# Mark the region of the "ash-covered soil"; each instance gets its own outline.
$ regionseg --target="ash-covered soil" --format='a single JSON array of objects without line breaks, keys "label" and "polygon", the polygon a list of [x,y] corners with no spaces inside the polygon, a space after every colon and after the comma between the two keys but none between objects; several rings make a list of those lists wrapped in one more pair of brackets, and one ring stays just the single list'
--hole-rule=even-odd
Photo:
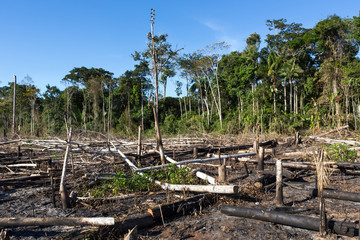
[{"label": "ash-covered soil", "polygon": [[[38,218],[57,217],[114,217],[116,222],[121,222],[130,216],[146,213],[147,209],[194,196],[197,193],[164,191],[160,188],[156,191],[131,192],[122,193],[123,198],[114,200],[73,197],[71,207],[67,209],[62,208],[58,191],[65,147],[65,142],[33,140],[21,141],[0,146],[0,218],[13,217],[34,217]],[[289,156],[285,153],[316,151],[320,145],[311,141],[304,141],[296,147],[291,141],[279,140],[279,144],[270,144],[265,147],[265,174],[257,171],[256,156],[240,160],[232,159],[226,162],[227,168],[228,184],[239,186],[239,193],[235,195],[214,194],[214,201],[198,209],[164,219],[149,227],[138,229],[137,239],[358,239],[357,235],[353,237],[342,236],[331,233],[322,238],[318,232],[262,221],[225,215],[220,211],[222,204],[268,209],[277,209],[274,202],[275,194],[274,178],[270,172],[274,170],[274,158],[281,158],[285,162],[307,163],[313,161],[314,156],[307,154],[293,155]],[[121,171],[130,171],[129,167],[116,150],[105,141],[76,139],[72,149],[72,158],[67,170],[67,184],[68,192],[81,193],[85,197],[92,197],[82,189],[83,184],[99,183],[106,174]],[[193,148],[197,147],[198,158],[208,158],[220,155],[226,155],[253,152],[251,140],[231,138],[213,139],[178,139],[164,140],[165,153],[179,161],[193,159],[194,155]],[[306,169],[284,168],[290,178],[284,182],[284,210],[292,209],[296,214],[315,217],[319,217],[319,198],[310,195],[315,186],[315,169]],[[122,239],[126,233],[105,235],[94,226],[51,226],[47,227],[30,226],[26,227],[0,227],[0,231],[6,232],[10,239]],[[333,199],[325,199],[326,218],[345,222],[358,223],[360,203]],[[355,168],[351,173],[335,170],[329,176],[329,189],[360,193],[360,180]],[[160,160],[155,151],[155,142],[145,140],[143,148],[143,156],[140,163],[142,167],[160,165]],[[136,162],[136,142],[113,140],[116,145],[131,161]],[[194,169],[199,169],[216,178],[219,161],[213,161],[188,165]],[[14,167],[20,163],[36,163],[36,167]],[[51,176],[53,175],[55,206],[53,202]],[[21,146],[20,155],[17,147]],[[51,166],[47,160],[51,158]]]}]

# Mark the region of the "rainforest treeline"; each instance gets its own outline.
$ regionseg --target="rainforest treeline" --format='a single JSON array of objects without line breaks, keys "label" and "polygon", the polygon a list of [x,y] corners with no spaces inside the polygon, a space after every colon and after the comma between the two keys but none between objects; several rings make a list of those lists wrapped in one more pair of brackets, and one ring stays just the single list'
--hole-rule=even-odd
[{"label": "rainforest treeline", "polygon": [[[187,49],[175,49],[166,35],[147,36],[148,44],[142,51],[135,51],[132,56],[135,62],[134,70],[128,70],[119,77],[108,71],[101,68],[74,67],[62,80],[66,87],[62,92],[57,86],[47,85],[46,90],[42,95],[29,75],[16,85],[15,133],[22,135],[52,136],[66,132],[66,124],[80,132],[119,133],[129,135],[136,135],[139,124],[149,134],[154,132],[154,119],[152,107],[155,101],[156,87],[153,80],[156,71],[159,82],[159,96],[158,115],[161,132],[170,135],[218,132],[233,134],[249,131],[291,133],[304,129],[315,131],[324,127],[334,127],[346,124],[357,131],[360,118],[360,61],[359,56],[360,34],[360,17],[344,18],[332,15],[316,24],[314,28],[308,29],[297,23],[288,23],[286,19],[267,20],[266,24],[271,32],[263,39],[255,32],[246,39],[246,46],[241,52],[237,51],[229,53],[229,46],[224,42],[215,43],[193,53],[184,53]],[[10,135],[12,130],[14,83],[10,82],[8,86],[0,87],[0,128],[4,135]],[[166,87],[169,81],[175,81],[176,85],[176,97],[167,97]]]}]

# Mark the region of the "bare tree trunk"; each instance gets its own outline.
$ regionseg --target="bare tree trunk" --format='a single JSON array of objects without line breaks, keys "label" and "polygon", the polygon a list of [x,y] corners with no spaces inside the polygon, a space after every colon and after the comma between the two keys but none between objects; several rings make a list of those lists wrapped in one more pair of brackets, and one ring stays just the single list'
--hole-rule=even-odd
[{"label": "bare tree trunk", "polygon": [[185,101],[186,97],[183,98],[184,102],[185,114],[187,120],[187,112],[186,99]]},{"label": "bare tree trunk", "polygon": [[156,109],[157,108],[153,107],[154,116],[155,124],[156,135],[157,143],[157,148],[160,153],[160,157],[162,165],[165,165],[165,157],[164,150],[163,148],[161,135],[159,125],[157,116]]},{"label": "bare tree trunk", "polygon": [[178,100],[179,99],[180,110],[181,116],[181,118],[183,114],[182,111],[182,106],[181,99],[179,96]]},{"label": "bare tree trunk", "polygon": [[36,97],[34,97],[34,100],[32,97],[31,102],[31,124],[30,128],[31,136],[33,136],[34,132],[34,127],[35,111],[35,107]]},{"label": "bare tree trunk", "polygon": [[252,90],[252,96],[253,110],[252,108],[253,112],[253,117],[255,114],[255,106],[254,91],[254,83],[251,84]]},{"label": "bare tree trunk", "polygon": [[347,84],[345,87],[345,100],[346,116],[346,123],[348,126],[349,122],[349,87]]},{"label": "bare tree trunk", "polygon": [[332,87],[333,93],[335,100],[335,107],[337,119],[338,125],[339,128],[341,124],[341,122],[340,114],[341,114],[340,104],[337,98],[338,93],[337,84],[337,79],[339,72],[338,66],[337,68],[336,66],[335,72],[335,76],[332,80]]},{"label": "bare tree trunk", "polygon": [[111,90],[111,86],[109,86],[109,92],[108,107],[108,112],[107,127],[107,132],[108,136],[110,132],[112,117],[111,119],[112,115],[112,104],[111,97],[112,93]]},{"label": "bare tree trunk", "polygon": [[104,88],[104,84],[103,82],[101,87],[102,97],[102,113],[103,129],[104,134],[106,131],[106,119],[105,104],[105,99]]},{"label": "bare tree trunk", "polygon": [[292,80],[291,78],[289,82],[290,84],[290,97],[289,101],[290,105],[290,112],[293,112],[293,87]]},{"label": "bare tree trunk", "polygon": [[357,122],[356,109],[354,99],[352,95],[351,99],[352,97],[352,104],[353,110],[354,124],[355,132],[357,129]]},{"label": "bare tree trunk", "polygon": [[[143,130],[144,128],[144,108],[143,93],[143,89],[141,91],[141,124]],[[143,88],[143,87],[141,84],[141,88]]]},{"label": "bare tree trunk", "polygon": [[128,107],[127,105],[128,113],[128,117],[127,115],[128,119],[128,128],[130,132],[131,130],[131,118],[130,103],[130,94],[128,94],[128,99],[127,103]]},{"label": "bare tree trunk", "polygon": [[[152,48],[152,52],[153,68],[153,72],[155,80],[155,108],[156,110],[155,114],[158,114],[158,106],[159,102],[158,97],[158,87],[159,83],[158,78],[158,74],[156,58],[155,43],[154,39],[153,26],[154,23],[153,18],[154,17],[152,14],[151,26],[151,30]],[[156,116],[157,118],[159,117],[157,116]]]},{"label": "bare tree trunk", "polygon": [[209,108],[207,99],[204,99],[205,104],[207,111],[207,121],[209,127],[210,124],[210,109]]},{"label": "bare tree trunk", "polygon": [[12,123],[12,130],[14,136],[16,133],[16,75],[14,75],[13,93],[13,106]]},{"label": "bare tree trunk", "polygon": [[203,95],[202,90],[200,79],[199,77],[198,81],[199,87],[198,85],[200,94],[200,99],[202,114],[202,120],[203,122],[205,117],[204,114],[205,116],[204,109],[204,104],[203,99],[204,99]]},{"label": "bare tree trunk", "polygon": [[188,76],[186,76],[187,86],[186,84],[187,88],[186,86],[187,90],[187,98],[189,105],[189,111],[191,112],[192,111],[190,98],[189,95],[189,81]]},{"label": "bare tree trunk", "polygon": [[[220,87],[219,85],[217,73],[216,74],[217,87],[218,93],[218,100],[219,110],[218,112],[219,116],[221,130],[223,128],[222,119],[222,106],[221,102]],[[218,68],[218,63],[217,65],[217,70]]]},{"label": "bare tree trunk", "polygon": [[284,110],[286,114],[287,111],[287,95],[286,86],[286,82],[285,79],[283,84],[284,94]]},{"label": "bare tree trunk", "polygon": [[277,80],[273,79],[272,78],[273,84],[273,111],[274,115],[276,112],[276,94],[275,89],[276,91],[276,84],[275,86],[276,82],[275,81]]},{"label": "bare tree trunk", "polygon": [[71,147],[70,143],[71,141],[72,134],[72,130],[70,127],[70,131],[68,131],[67,145],[65,154],[64,159],[63,167],[61,176],[60,187],[59,192],[61,196],[61,200],[63,208],[63,209],[67,209],[69,206],[69,198],[66,187],[66,174],[67,162],[69,154]]}]

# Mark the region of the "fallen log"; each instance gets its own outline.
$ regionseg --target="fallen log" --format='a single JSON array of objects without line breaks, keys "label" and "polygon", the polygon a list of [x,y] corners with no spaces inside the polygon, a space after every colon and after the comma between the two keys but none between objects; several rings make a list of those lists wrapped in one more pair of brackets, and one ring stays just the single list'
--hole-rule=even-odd
[{"label": "fallen log", "polygon": [[[116,222],[114,226],[104,227],[99,228],[99,236],[101,236],[105,239],[110,233],[114,236],[119,235],[125,233],[137,226],[138,229],[142,229],[150,226],[154,224],[162,221],[160,210],[160,206],[155,208],[149,209],[147,213],[140,214],[127,217],[126,219],[120,222]],[[205,199],[212,203],[213,199],[209,193],[204,195],[199,195],[191,198],[178,201],[170,204],[162,205],[161,209],[164,218],[173,217],[178,214],[183,214],[190,211],[194,209],[200,209],[206,203]]]},{"label": "fallen log", "polygon": [[351,140],[340,140],[327,138],[323,138],[314,136],[309,136],[309,138],[315,141],[328,143],[329,144],[342,144],[354,146],[359,146],[360,144],[360,142]]},{"label": "fallen log", "polygon": [[255,153],[248,153],[244,154],[241,154],[224,156],[220,157],[203,159],[196,159],[188,160],[180,162],[169,164],[155,166],[142,168],[136,169],[136,171],[145,171],[163,168],[167,167],[171,167],[173,164],[178,165],[183,165],[192,163],[205,162],[212,161],[216,161],[222,159],[239,158],[241,157],[254,156],[257,154]]},{"label": "fallen log", "polygon": [[214,198],[213,198],[211,194],[202,194],[204,195],[200,195],[168,204],[162,205],[158,207],[152,208],[147,211],[153,218],[156,221],[161,221],[163,216],[164,219],[175,216],[177,214],[181,213],[183,214],[187,212],[191,211],[195,209],[201,209],[202,206],[205,200],[212,202]]},{"label": "fallen log", "polygon": [[[208,175],[200,171],[196,171],[196,176],[201,179],[207,181],[211,184],[216,184],[216,180],[215,178]],[[175,164],[179,163],[178,162],[172,159],[166,155],[164,155],[165,159],[171,163]],[[178,165],[179,169],[180,168],[184,167],[182,165]],[[160,154],[160,152],[156,150],[156,152]]]},{"label": "fallen log", "polygon": [[4,142],[0,142],[0,145],[4,145],[14,143],[22,141],[21,140],[20,138],[19,140],[15,140]]},{"label": "fallen log", "polygon": [[[273,211],[269,211],[261,209],[231,206],[227,205],[223,205],[221,208],[221,212],[227,215],[232,216],[242,217],[265,221],[296,227],[315,231],[319,231],[320,222],[319,218],[310,217],[306,216],[298,215],[294,215],[281,212]],[[327,228],[333,232],[337,234],[349,236],[351,237],[355,236],[355,232],[357,225],[356,223],[343,222],[331,220],[327,220]]]},{"label": "fallen log", "polygon": [[124,159],[128,164],[134,171],[138,171],[138,168],[134,165],[135,164],[131,162],[130,159],[129,159],[115,146],[113,142],[110,142],[112,145],[116,150]]},{"label": "fallen log", "polygon": [[336,132],[340,130],[341,130],[349,128],[349,125],[345,125],[345,126],[337,128],[327,132],[321,134],[316,136],[317,137],[322,137],[331,133]]},{"label": "fallen log", "polygon": [[20,181],[35,180],[43,178],[47,178],[50,176],[47,174],[45,175],[35,175],[22,177],[8,178],[4,179],[0,179],[0,183],[3,182],[7,182]]},{"label": "fallen log", "polygon": [[115,221],[113,217],[105,217],[83,218],[71,218],[61,217],[57,218],[55,217],[51,218],[0,218],[0,227],[4,227],[27,226],[76,226],[91,225],[95,226],[114,225]]},{"label": "fallen log", "polygon": [[[351,201],[356,202],[360,202],[360,193],[350,192],[336,190],[328,189],[323,189],[323,197],[325,198],[334,199]],[[313,189],[311,192],[312,196],[314,197],[318,197],[318,193],[319,194],[317,189]]]},{"label": "fallen log", "polygon": [[154,182],[159,185],[165,190],[175,191],[179,191],[184,192],[182,191],[197,192],[217,193],[220,194],[237,194],[239,189],[239,187],[235,185],[190,185],[176,184],[162,183],[158,181]]}]

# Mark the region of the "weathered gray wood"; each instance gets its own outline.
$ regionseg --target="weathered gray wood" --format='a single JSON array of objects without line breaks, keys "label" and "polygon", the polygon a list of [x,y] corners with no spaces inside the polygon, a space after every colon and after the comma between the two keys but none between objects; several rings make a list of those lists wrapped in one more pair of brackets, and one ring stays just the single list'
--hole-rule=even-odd
[{"label": "weathered gray wood", "polygon": [[70,130],[68,133],[68,142],[66,148],[65,157],[64,155],[64,160],[61,177],[59,192],[61,197],[61,201],[62,203],[63,209],[67,209],[70,205],[70,201],[69,196],[67,192],[66,185],[66,171],[68,160],[70,150],[71,146],[72,131],[71,127]]},{"label": "weathered gray wood", "polygon": [[279,159],[277,159],[276,162],[276,195],[275,200],[276,198],[276,204],[277,206],[281,206],[284,205],[283,200],[283,193],[282,178],[283,172],[282,165],[282,161]]},{"label": "weathered gray wood", "polygon": [[257,168],[259,170],[264,170],[264,149],[263,147],[259,147],[259,150],[257,154],[257,159],[258,163]]},{"label": "weathered gray wood", "polygon": [[217,193],[220,194],[237,194],[239,189],[239,187],[235,185],[194,185],[176,184],[162,183],[158,181],[155,181],[155,183],[161,186],[164,190],[177,191],[184,192],[182,191],[197,192]]},{"label": "weathered gray wood", "polygon": [[[159,169],[165,167],[169,167],[173,165],[174,164],[179,165],[183,165],[193,163],[202,162],[215,161],[220,159],[217,157],[216,158],[198,159],[188,160],[171,164],[166,164],[162,166],[156,166],[141,168],[137,169],[137,171],[146,171],[150,170]],[[244,154],[241,154],[224,156],[220,158],[221,159],[239,158],[241,157],[252,156],[257,155],[254,153],[248,153]]]},{"label": "weathered gray wood", "polygon": [[141,152],[142,146],[142,142],[141,144],[142,136],[142,129],[141,125],[139,125],[138,134],[138,145],[137,149],[138,161],[138,165],[140,168],[140,162],[142,151]]},{"label": "weathered gray wood", "polygon": [[0,227],[4,227],[25,226],[75,226],[92,225],[96,226],[105,225],[114,225],[115,221],[113,217],[104,217],[86,218],[82,218],[52,217],[47,218],[0,218]]},{"label": "weathered gray wood", "polygon": [[347,140],[340,140],[327,138],[323,138],[315,136],[310,136],[309,138],[315,141],[324,142],[330,144],[342,144],[354,146],[360,146],[360,142],[359,141]]},{"label": "weathered gray wood", "polygon": [[226,172],[226,163],[225,161],[227,160],[224,160],[223,164],[221,164],[218,168],[218,183],[221,184],[225,184],[227,179]]}]

